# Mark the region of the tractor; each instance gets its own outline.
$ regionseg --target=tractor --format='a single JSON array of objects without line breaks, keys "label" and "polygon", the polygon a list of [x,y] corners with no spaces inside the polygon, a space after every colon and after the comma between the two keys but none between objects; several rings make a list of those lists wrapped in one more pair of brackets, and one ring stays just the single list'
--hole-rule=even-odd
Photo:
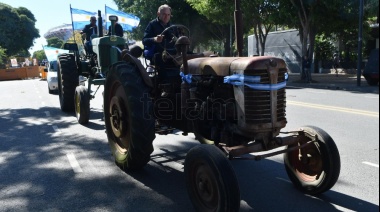
[{"label": "tractor", "polygon": [[[266,56],[252,57],[219,57],[218,55],[194,54],[189,50],[191,39],[189,28],[181,25],[171,25],[161,35],[172,36],[175,43],[175,55],[163,45],[164,52],[155,54],[154,57],[160,57],[165,63],[164,67],[152,64],[144,66],[138,58],[143,53],[142,49],[123,50],[118,47],[124,42],[114,36],[97,37],[92,40],[94,54],[87,60],[78,60],[74,54],[61,55],[59,59],[59,91],[62,110],[75,110],[79,123],[88,122],[90,93],[90,84],[104,85],[103,107],[107,138],[116,164],[123,170],[139,170],[147,164],[153,151],[153,141],[157,134],[167,134],[180,131],[185,136],[192,132],[200,144],[189,150],[184,163],[184,173],[188,194],[196,211],[240,211],[240,191],[236,175],[229,160],[238,159],[259,160],[283,153],[285,169],[290,179],[297,189],[309,195],[318,195],[331,189],[337,181],[340,173],[340,158],[338,148],[330,135],[318,127],[306,126],[290,132],[281,131],[287,125],[286,110],[286,84],[288,75],[286,63],[280,58]],[[89,78],[89,87],[77,86],[77,74],[87,74]],[[112,15],[109,20],[114,21]]]},{"label": "tractor", "polygon": [[[99,10],[98,15],[98,19],[99,33],[91,35],[92,45],[92,49],[85,49],[84,53],[80,51],[77,43],[64,43],[64,49],[69,50],[69,53],[59,55],[57,60],[58,62],[58,90],[61,110],[65,112],[75,112],[78,122],[83,125],[88,123],[90,118],[90,100],[94,98],[100,87],[104,85],[106,80],[105,76],[109,69],[110,65],[119,61],[119,51],[127,51],[133,54],[133,50],[130,52],[125,40],[126,39],[114,35],[114,27],[112,27],[110,36],[103,36],[103,32],[101,12]],[[98,86],[94,94],[91,94],[91,85]],[[84,79],[87,78],[87,88],[84,84],[80,79]],[[115,16],[111,16],[110,21],[115,22],[117,17]]]}]

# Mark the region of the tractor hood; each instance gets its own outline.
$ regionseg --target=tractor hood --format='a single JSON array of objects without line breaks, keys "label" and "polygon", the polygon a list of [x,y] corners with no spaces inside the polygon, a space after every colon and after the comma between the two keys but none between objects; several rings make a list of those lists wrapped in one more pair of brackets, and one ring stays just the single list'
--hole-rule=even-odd
[{"label": "tractor hood", "polygon": [[206,75],[225,76],[229,76],[235,74],[244,74],[245,70],[266,70],[271,67],[272,68],[286,68],[285,62],[281,59],[268,56],[264,56],[260,57],[213,57],[201,58],[193,59],[188,61],[189,73],[193,75]]}]

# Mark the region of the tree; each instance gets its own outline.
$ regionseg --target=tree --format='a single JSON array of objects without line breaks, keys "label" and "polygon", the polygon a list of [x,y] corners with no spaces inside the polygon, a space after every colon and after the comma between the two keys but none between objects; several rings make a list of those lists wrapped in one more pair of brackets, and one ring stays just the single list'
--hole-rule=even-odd
[{"label": "tree", "polygon": [[50,37],[52,38],[48,38],[47,41],[47,45],[51,47],[60,48],[62,48],[64,44],[64,41],[60,39],[57,37]]},{"label": "tree", "polygon": [[41,60],[46,59],[46,56],[44,50],[37,50],[39,51],[35,51],[33,54],[33,58],[35,58],[39,61],[43,61]]},{"label": "tree", "polygon": [[[252,27],[257,41],[257,54],[264,55],[265,49],[265,45],[268,34],[271,30],[275,24],[277,17],[279,4],[273,0],[251,0],[249,1],[242,1],[243,23],[243,30],[246,34]],[[198,12],[205,16],[210,20],[214,22],[228,27],[227,29],[234,24],[234,15],[235,5],[233,1],[229,0],[187,0]],[[232,39],[228,35],[227,40]]]},{"label": "tree", "polygon": [[233,2],[225,0],[217,1],[219,0],[186,0],[195,10],[205,17],[211,22],[218,25],[217,29],[213,32],[219,32],[217,37],[224,42],[224,46],[225,52],[225,56],[231,56],[231,48],[233,37],[233,33],[231,32],[234,21],[234,6]]},{"label": "tree", "polygon": [[249,20],[247,20],[248,26],[253,26],[254,35],[256,39],[256,43],[257,55],[264,55],[265,51],[265,46],[267,37],[269,33],[276,24],[278,17],[279,4],[275,1],[271,0],[251,0],[249,1],[245,1],[243,6],[244,10],[245,18]]},{"label": "tree", "polygon": [[[211,28],[215,28],[213,24],[191,7],[186,1],[180,0],[167,0],[165,3],[172,7],[173,11],[172,12],[172,23],[177,24],[181,24],[186,26],[190,28],[191,34],[191,39],[192,43],[190,48],[193,49],[198,45],[202,43],[207,43],[209,39],[215,37],[209,29]],[[136,15],[140,18],[140,24],[133,32],[133,38],[138,39],[142,39],[144,32],[146,27],[150,21],[157,17],[157,11],[159,7],[164,3],[160,0],[139,1],[133,0],[115,0],[115,2],[118,6],[119,10]]]},{"label": "tree", "polygon": [[36,20],[34,16],[27,8],[21,7],[16,9],[6,4],[0,3],[0,23],[1,21],[0,30],[0,46],[6,49],[6,55],[16,55],[19,51],[27,50],[34,45],[34,39],[39,38],[39,30],[35,28],[35,24]]}]

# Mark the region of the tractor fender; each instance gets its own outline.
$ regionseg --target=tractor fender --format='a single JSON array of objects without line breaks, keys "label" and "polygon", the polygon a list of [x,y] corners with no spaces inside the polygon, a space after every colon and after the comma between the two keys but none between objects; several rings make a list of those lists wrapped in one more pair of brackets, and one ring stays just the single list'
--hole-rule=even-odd
[{"label": "tractor fender", "polygon": [[122,60],[128,62],[135,64],[140,72],[145,84],[151,88],[153,88],[153,84],[148,74],[145,69],[140,60],[135,57],[134,57],[128,53],[124,52],[123,52],[122,56]]}]

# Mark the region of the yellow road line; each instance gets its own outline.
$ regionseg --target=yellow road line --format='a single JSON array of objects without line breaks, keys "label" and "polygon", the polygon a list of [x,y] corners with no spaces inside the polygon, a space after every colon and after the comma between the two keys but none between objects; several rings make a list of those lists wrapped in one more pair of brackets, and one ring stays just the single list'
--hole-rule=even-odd
[{"label": "yellow road line", "polygon": [[292,105],[306,107],[319,109],[326,110],[341,112],[368,116],[375,117],[379,118],[379,113],[377,112],[373,112],[369,111],[352,109],[348,108],[338,107],[323,105],[307,103],[292,101],[287,101],[288,105]]}]

